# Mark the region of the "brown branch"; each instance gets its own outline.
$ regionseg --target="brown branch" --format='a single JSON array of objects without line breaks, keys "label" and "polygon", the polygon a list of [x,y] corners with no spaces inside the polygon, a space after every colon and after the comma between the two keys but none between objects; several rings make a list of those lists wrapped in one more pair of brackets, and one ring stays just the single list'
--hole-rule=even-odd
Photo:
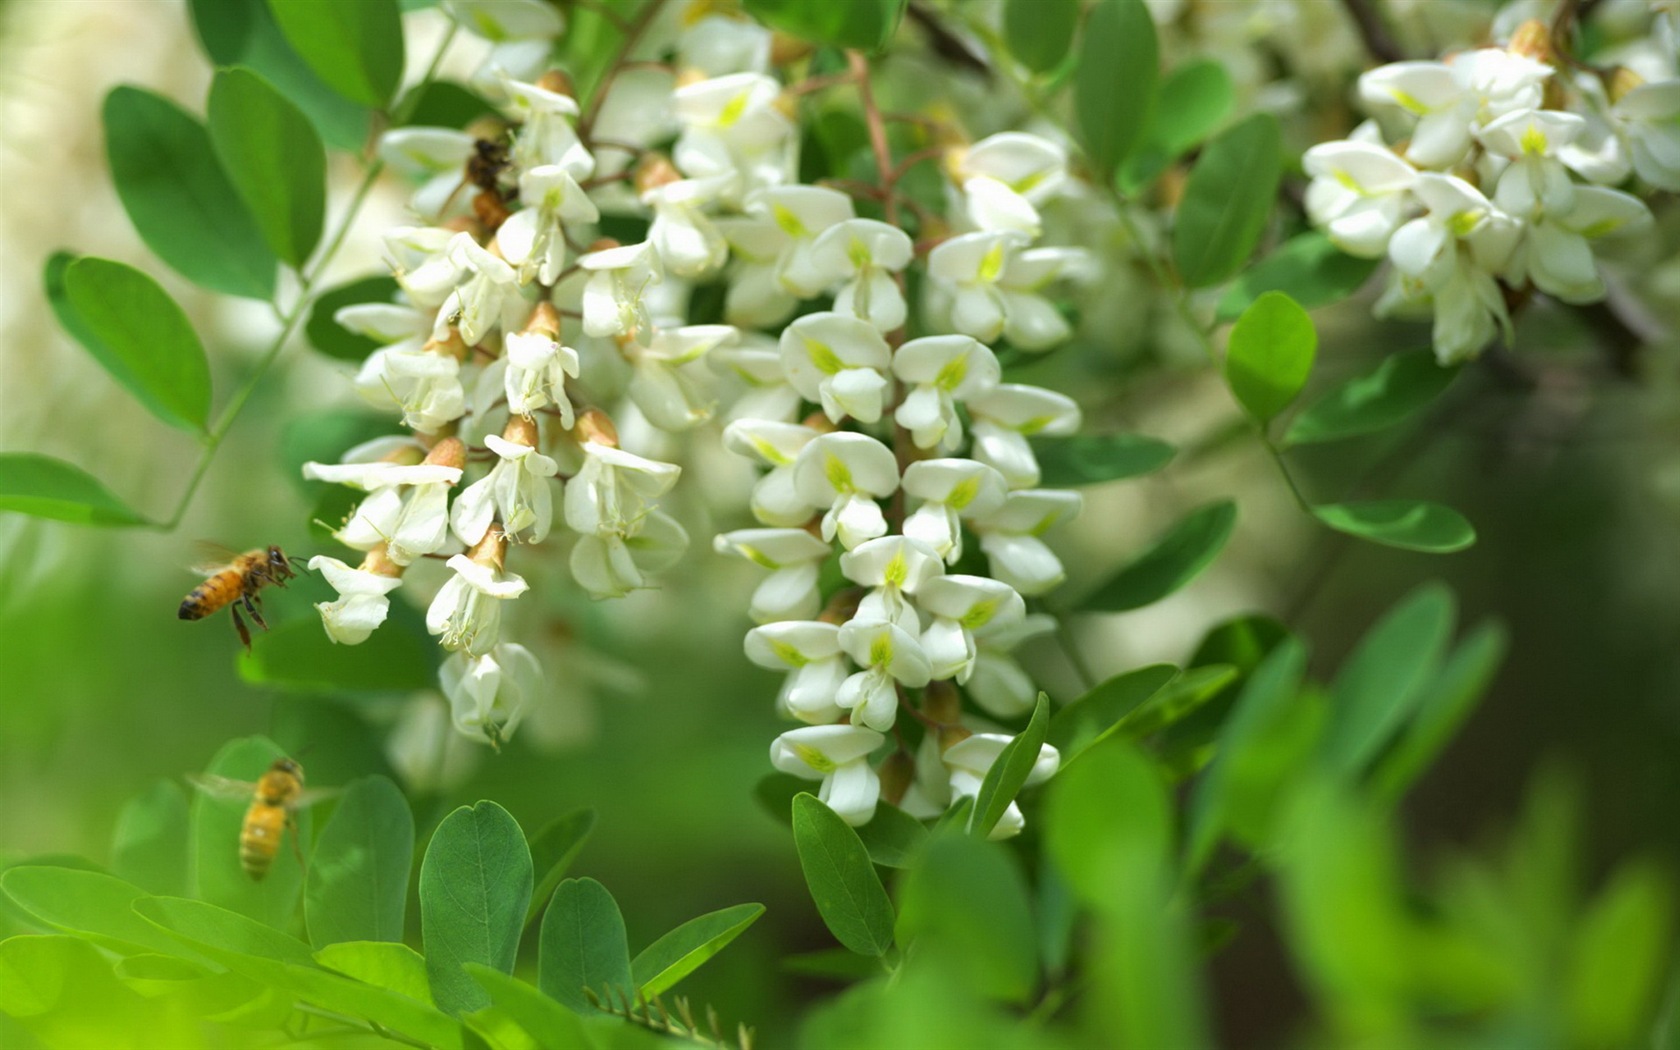
[{"label": "brown branch", "polygon": [[1390,63],[1404,60],[1405,56],[1369,0],[1343,0],[1343,5],[1352,19],[1369,54],[1381,63]]}]

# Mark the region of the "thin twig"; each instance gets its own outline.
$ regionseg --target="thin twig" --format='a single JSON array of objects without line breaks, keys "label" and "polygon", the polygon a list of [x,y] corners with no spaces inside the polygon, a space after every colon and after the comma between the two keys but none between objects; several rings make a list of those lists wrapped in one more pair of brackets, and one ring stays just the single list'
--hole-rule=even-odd
[{"label": "thin twig", "polygon": [[617,52],[578,123],[578,136],[586,142],[590,141],[590,134],[616,78],[629,60],[629,55],[654,19],[665,0],[646,0],[635,18],[625,30]]},{"label": "thin twig", "polygon": [[1343,5],[1350,15],[1369,54],[1381,64],[1402,61],[1405,56],[1369,0],[1343,0]]}]

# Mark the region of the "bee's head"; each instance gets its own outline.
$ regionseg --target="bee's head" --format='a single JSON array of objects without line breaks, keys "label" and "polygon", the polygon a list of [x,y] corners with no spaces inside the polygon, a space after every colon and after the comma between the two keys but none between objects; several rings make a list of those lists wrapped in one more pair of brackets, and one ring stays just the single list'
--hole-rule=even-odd
[{"label": "bee's head", "polygon": [[288,575],[295,574],[289,559],[278,545],[272,545],[267,548],[267,556],[270,569],[277,574]]},{"label": "bee's head", "polygon": [[288,757],[283,757],[275,761],[271,767],[272,771],[289,774],[301,781],[303,777],[301,766],[294,760]]}]

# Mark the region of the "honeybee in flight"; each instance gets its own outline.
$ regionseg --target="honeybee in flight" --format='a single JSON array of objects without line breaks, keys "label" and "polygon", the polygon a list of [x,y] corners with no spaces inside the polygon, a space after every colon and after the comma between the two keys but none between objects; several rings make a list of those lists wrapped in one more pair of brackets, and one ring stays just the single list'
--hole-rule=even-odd
[{"label": "honeybee in flight", "polygon": [[250,802],[240,827],[239,856],[242,869],[255,881],[261,881],[273,865],[286,830],[291,829],[293,846],[302,867],[303,860],[297,836],[296,814],[300,810],[333,794],[331,790],[304,790],[304,773],[299,763],[287,756],[275,760],[255,783],[206,774],[189,776],[189,781],[198,789],[213,797]]},{"label": "honeybee in flight", "polygon": [[281,587],[296,573],[287,557],[278,546],[254,549],[238,555],[212,545],[206,545],[212,560],[195,568],[208,576],[180,604],[178,615],[181,620],[200,620],[225,607],[230,607],[232,619],[245,648],[251,649],[251,636],[238,609],[242,606],[259,628],[268,629],[258,606],[258,591],[269,582]]}]

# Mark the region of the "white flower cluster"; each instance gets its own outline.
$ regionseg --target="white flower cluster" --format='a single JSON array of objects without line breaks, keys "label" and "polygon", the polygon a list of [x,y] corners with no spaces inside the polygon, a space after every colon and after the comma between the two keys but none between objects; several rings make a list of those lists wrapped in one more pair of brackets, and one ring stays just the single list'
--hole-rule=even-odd
[{"label": "white flower cluster", "polygon": [[[308,476],[358,486],[370,494],[336,536],[368,554],[361,567],[315,558],[342,596],[320,610],[336,641],[358,643],[385,618],[388,596],[417,557],[447,555],[452,576],[432,601],[427,624],[451,653],[442,675],[458,728],[496,741],[509,733],[542,675],[529,651],[500,639],[501,608],[528,588],[504,563],[511,553],[549,538],[558,504],[572,538],[571,576],[593,596],[624,595],[682,554],[684,529],[656,506],[679,470],[621,448],[612,416],[665,432],[687,431],[715,416],[724,390],[739,390],[724,413],[723,444],[767,468],[749,501],[761,526],[720,535],[715,545],[772,570],[752,599],[747,656],[789,674],[778,707],[806,726],[780,736],[771,751],[776,767],[823,782],[820,796],[851,823],[868,821],[882,796],[925,818],[973,795],[1010,736],[963,712],[958,686],[989,716],[1013,720],[1031,710],[1038,691],[1009,651],[1053,624],[1024,605],[1065,577],[1042,534],[1080,509],[1078,493],[1043,489],[1029,436],[1073,433],[1080,413],[1067,396],[1004,381],[989,341],[1043,351],[1070,335],[1046,290],[1086,269],[1082,252],[1039,246],[1040,208],[1068,178],[1066,150],[1039,137],[1005,133],[945,154],[951,216],[920,249],[897,224],[861,216],[847,192],[798,182],[794,97],[769,72],[770,32],[733,14],[701,8],[653,30],[644,50],[677,55],[677,73],[658,91],[633,82],[637,105],[620,105],[618,86],[585,116],[560,75],[516,63],[514,43],[559,26],[536,15],[537,0],[446,4],[468,29],[499,41],[486,76],[513,130],[503,143],[437,127],[387,132],[381,154],[420,183],[411,206],[427,223],[390,231],[386,244],[404,301],[342,310],[339,322],[384,341],[356,376],[356,390],[416,432],[354,448],[340,465],[309,464]],[[722,281],[722,324],[687,325],[692,287]],[[913,264],[926,266],[921,330],[943,333],[904,340],[911,314],[903,274]],[[646,219],[646,240],[629,245],[595,240],[604,215]],[[885,747],[902,709],[923,722],[922,744]],[[844,585],[825,600],[818,581],[837,544]],[[952,571],[971,540],[988,574]],[[993,834],[1019,832],[1023,817],[1012,806]],[[1059,757],[1045,746],[1033,777],[1053,773]],[[492,467],[449,499],[479,457]],[[644,147],[671,140],[668,156]]]},{"label": "white flower cluster", "polygon": [[1402,61],[1371,70],[1359,79],[1359,97],[1373,117],[1344,140],[1316,145],[1305,154],[1308,216],[1344,251],[1365,258],[1389,257],[1391,280],[1376,308],[1380,316],[1434,316],[1434,349],[1444,364],[1474,356],[1501,332],[1509,340],[1511,325],[1506,292],[1525,293],[1532,288],[1568,303],[1591,303],[1607,294],[1592,241],[1651,222],[1645,203],[1619,185],[1680,191],[1680,78],[1647,83],[1625,68],[1602,73],[1557,60],[1547,27],[1531,21],[1518,27],[1508,46],[1481,48],[1450,55],[1444,61]]}]

